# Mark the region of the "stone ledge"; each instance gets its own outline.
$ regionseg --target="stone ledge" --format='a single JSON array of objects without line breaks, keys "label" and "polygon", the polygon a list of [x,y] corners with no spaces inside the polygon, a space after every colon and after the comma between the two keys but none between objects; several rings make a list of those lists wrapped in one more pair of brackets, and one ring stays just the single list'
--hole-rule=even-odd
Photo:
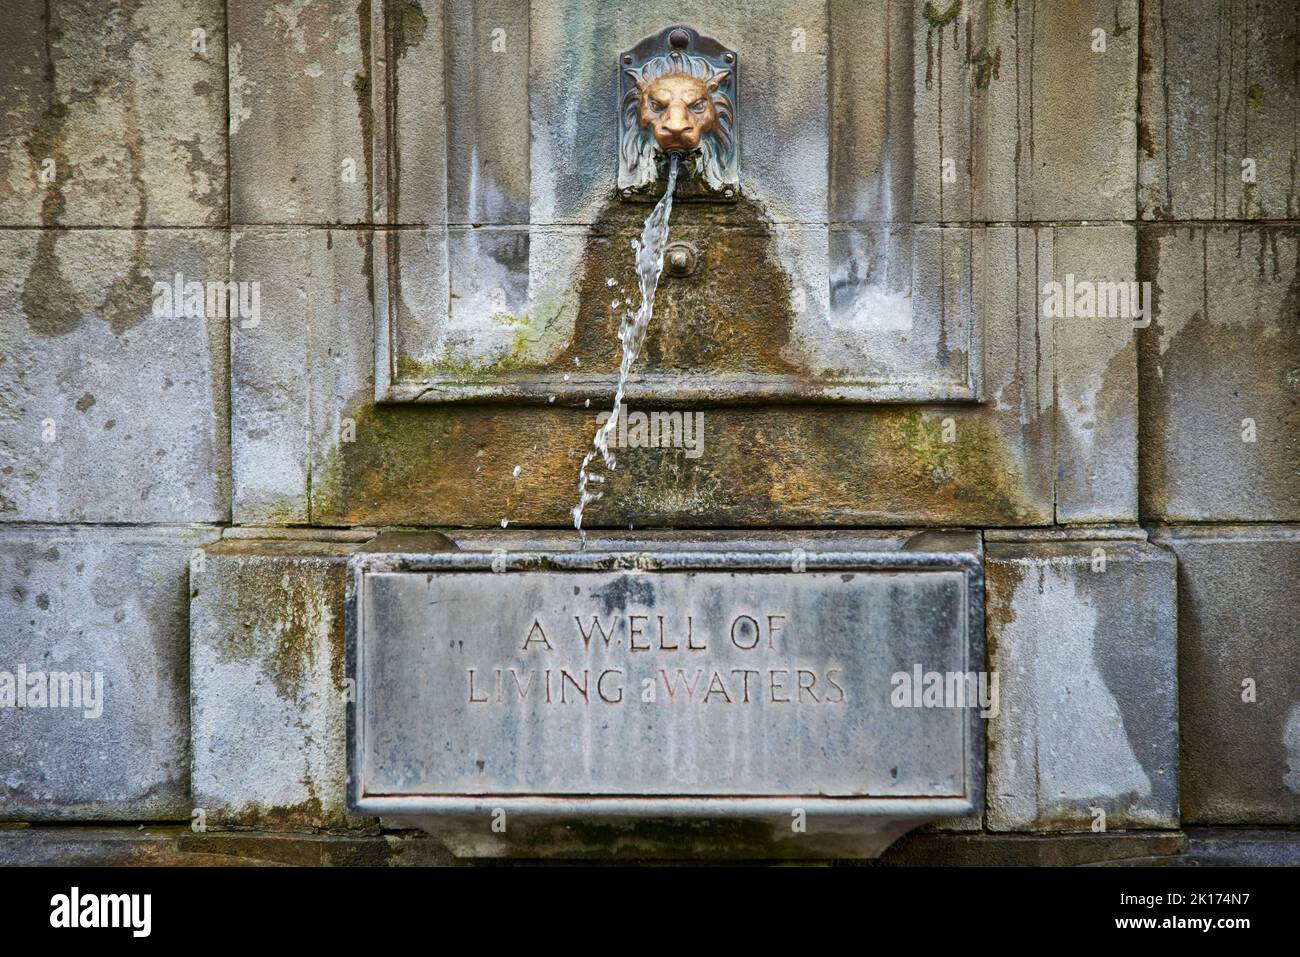
[{"label": "stone ledge", "polygon": [[196,833],[184,824],[152,827],[28,827],[0,828],[0,866],[370,866],[441,865],[455,862],[449,853],[436,842],[422,835],[334,835],[255,832],[218,832]]},{"label": "stone ledge", "polygon": [[[252,832],[193,832],[183,824],[147,827],[0,827],[0,866],[426,866],[473,865],[473,861],[457,861],[438,842],[422,834],[402,833],[329,835]],[[900,839],[873,866],[1300,866],[1300,829],[1250,830],[1195,828],[1178,831],[1068,835],[914,834]]]},{"label": "stone ledge", "polygon": [[1153,831],[1066,835],[950,834],[917,834],[905,836],[888,849],[879,860],[879,866],[1078,866],[1115,865],[1134,861],[1149,865],[1176,858],[1187,850],[1187,839],[1181,831]]}]

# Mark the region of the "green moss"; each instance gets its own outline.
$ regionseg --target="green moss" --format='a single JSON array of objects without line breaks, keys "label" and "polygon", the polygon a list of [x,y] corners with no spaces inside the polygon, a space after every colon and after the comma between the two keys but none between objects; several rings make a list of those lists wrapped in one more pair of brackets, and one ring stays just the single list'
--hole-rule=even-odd
[{"label": "green moss", "polygon": [[398,379],[415,383],[424,382],[453,385],[460,385],[490,382],[494,375],[507,372],[539,369],[535,348],[563,313],[563,306],[550,301],[540,301],[533,310],[522,315],[500,312],[490,315],[490,321],[511,331],[512,339],[508,351],[496,357],[482,357],[458,359],[445,358],[434,361],[421,360],[399,355],[395,365]]},{"label": "green moss", "polygon": [[410,0],[396,0],[387,11],[391,26],[393,51],[396,59],[401,60],[410,49],[420,44],[424,39],[427,31],[428,21],[420,3]]},{"label": "green moss", "polygon": [[962,7],[962,0],[953,0],[947,9],[940,11],[937,5],[931,0],[927,0],[923,9],[924,16],[931,25],[937,27],[942,27],[954,21],[961,11]]},{"label": "green moss", "polygon": [[222,633],[216,650],[219,661],[256,661],[272,682],[278,694],[286,700],[300,701],[308,690],[304,683],[322,653],[328,654],[331,679],[337,693],[344,691],[344,642],[341,603],[344,587],[344,566],[338,562],[246,558],[230,563],[220,594],[224,615],[232,626]]}]

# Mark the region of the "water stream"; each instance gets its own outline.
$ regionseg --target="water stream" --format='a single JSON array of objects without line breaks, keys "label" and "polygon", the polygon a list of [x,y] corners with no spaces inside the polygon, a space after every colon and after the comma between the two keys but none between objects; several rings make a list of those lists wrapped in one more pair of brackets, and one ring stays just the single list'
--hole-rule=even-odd
[{"label": "water stream", "polygon": [[616,432],[629,372],[642,346],[653,312],[654,297],[662,270],[678,169],[677,154],[670,154],[666,188],[663,196],[647,218],[639,240],[633,239],[631,244],[635,252],[641,299],[639,309],[625,312],[620,323],[618,336],[623,348],[612,411],[607,421],[595,434],[593,448],[584,458],[579,472],[579,500],[572,510],[574,526],[585,539],[582,527],[583,513],[586,505],[601,498],[603,493],[589,486],[603,484],[606,479],[604,469],[613,470],[617,462],[609,447],[609,439]]}]

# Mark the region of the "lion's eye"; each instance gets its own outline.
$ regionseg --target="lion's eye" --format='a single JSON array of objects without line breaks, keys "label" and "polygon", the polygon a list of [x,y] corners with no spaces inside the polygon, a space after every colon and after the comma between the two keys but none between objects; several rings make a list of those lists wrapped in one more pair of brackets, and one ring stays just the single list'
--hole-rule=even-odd
[{"label": "lion's eye", "polygon": [[655,112],[660,113],[664,111],[667,108],[668,104],[655,101],[651,101],[651,107]]},{"label": "lion's eye", "polygon": [[698,114],[704,112],[707,106],[707,102],[702,98],[692,103],[689,107],[691,111]]}]

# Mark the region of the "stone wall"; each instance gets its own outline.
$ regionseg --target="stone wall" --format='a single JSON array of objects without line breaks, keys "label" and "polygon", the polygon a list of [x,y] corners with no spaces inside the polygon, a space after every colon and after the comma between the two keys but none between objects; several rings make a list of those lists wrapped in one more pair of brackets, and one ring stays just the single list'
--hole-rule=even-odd
[{"label": "stone wall", "polygon": [[[618,15],[593,0],[491,0],[304,1],[274,5],[253,0],[10,0],[0,51],[0,523],[0,668],[102,674],[102,714],[0,707],[0,820],[52,835],[54,822],[193,823],[215,841],[222,830],[330,831],[378,842],[383,823],[349,816],[344,798],[343,562],[381,528],[526,528],[565,528],[597,409],[574,403],[385,403],[388,253],[405,279],[393,328],[479,294],[477,269],[504,262],[506,300],[528,302],[539,274],[567,275],[610,167],[603,153],[555,159],[572,114],[552,115],[550,95],[604,69],[574,37],[625,47],[673,19],[724,35],[750,53],[742,167],[774,214],[778,263],[834,326],[849,264],[897,247],[909,264],[896,287],[934,336],[973,329],[972,350],[951,352],[979,382],[977,401],[707,404],[708,450],[697,461],[630,448],[589,522],[598,528],[961,527],[983,530],[989,665],[1003,676],[1003,713],[988,724],[987,813],[930,830],[921,840],[988,841],[1016,833],[1164,835],[1137,854],[1178,853],[1180,831],[1210,826],[1300,827],[1300,192],[1297,181],[1297,24],[1292,3],[1188,0],[674,4]],[[1151,321],[1044,316],[1044,285],[1069,278],[1151,283]],[[245,312],[185,307],[189,283],[244,283]],[[387,117],[374,110],[375,57],[388,59],[403,93]],[[932,382],[931,358],[897,351],[885,371]],[[407,138],[375,154],[390,119]],[[826,249],[826,273],[809,276],[810,248]],[[523,274],[509,272],[519,241],[530,249]],[[514,58],[488,59],[498,29]],[[792,29],[804,30],[802,57],[786,55]]]}]

